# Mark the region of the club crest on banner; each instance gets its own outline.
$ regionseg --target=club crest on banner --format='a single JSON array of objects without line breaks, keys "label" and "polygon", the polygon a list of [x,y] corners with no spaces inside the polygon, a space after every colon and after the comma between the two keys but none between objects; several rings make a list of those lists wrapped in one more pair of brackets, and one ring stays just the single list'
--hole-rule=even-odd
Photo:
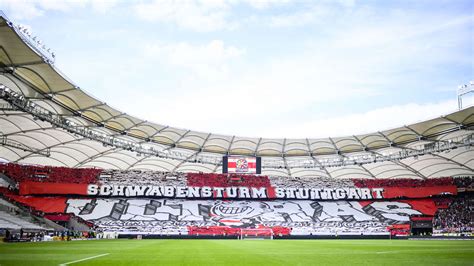
[{"label": "club crest on banner", "polygon": [[212,220],[228,226],[241,226],[247,224],[254,224],[254,219],[266,213],[273,211],[268,204],[264,202],[246,201],[222,201],[217,203],[210,209]]},{"label": "club crest on banner", "polygon": [[243,158],[241,158],[236,161],[236,172],[241,172],[243,173],[248,172],[248,163],[247,159]]}]

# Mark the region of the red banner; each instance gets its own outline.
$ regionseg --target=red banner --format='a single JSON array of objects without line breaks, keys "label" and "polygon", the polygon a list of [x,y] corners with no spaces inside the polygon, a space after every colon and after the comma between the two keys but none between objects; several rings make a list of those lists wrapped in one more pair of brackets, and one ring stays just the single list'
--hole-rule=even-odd
[{"label": "red banner", "polygon": [[87,190],[88,184],[63,183],[57,183],[35,182],[20,182],[19,193],[21,195],[31,195],[35,194],[36,195],[40,194],[45,195],[69,195],[67,194],[76,195],[87,195]]},{"label": "red banner", "polygon": [[157,186],[149,185],[145,186],[125,185],[116,184],[112,185],[107,185],[64,183],[29,182],[21,182],[19,191],[20,195],[79,195],[117,197],[155,197],[178,198],[199,198],[232,199],[285,199],[318,200],[362,200],[385,199],[416,198],[427,198],[439,195],[457,195],[457,187],[453,185],[423,187],[393,187],[367,188],[285,188],[268,186],[254,187],[248,187],[244,185],[232,187],[221,187],[217,186],[211,187],[187,186],[186,187],[164,186]]},{"label": "red banner", "polygon": [[411,229],[409,224],[395,224],[387,227],[387,230],[389,230],[391,235],[394,236],[406,236],[410,234],[410,229]]},{"label": "red banner", "polygon": [[[447,208],[447,206],[439,205],[433,200],[433,199],[430,198],[426,199],[420,199],[400,200],[396,200],[396,202],[401,202],[406,203],[410,205],[412,209],[414,209],[420,212],[424,215],[430,216],[434,216],[438,209],[442,209]],[[375,201],[358,201],[359,204],[363,207],[369,205]]]},{"label": "red banner", "polygon": [[441,206],[436,205],[433,199],[418,199],[416,200],[400,200],[400,202],[404,202],[409,204],[411,205],[413,209],[415,209],[419,211],[425,215],[434,216],[438,209],[438,208],[443,207]]},{"label": "red banner", "polygon": [[411,198],[424,198],[439,195],[443,195],[448,194],[453,195],[457,195],[457,187],[453,185],[449,186],[443,186],[421,187],[384,187],[383,198],[398,198],[402,197]]},{"label": "red banner", "polygon": [[44,218],[48,219],[52,221],[57,221],[66,222],[70,220],[71,216],[70,214],[64,214],[58,213],[60,214],[52,214],[44,215]]},{"label": "red banner", "polygon": [[41,198],[43,197],[29,197],[23,196],[9,195],[8,197],[15,201],[32,208],[37,211],[40,211],[46,213],[64,213],[66,209],[66,197]]},{"label": "red banner", "polygon": [[[245,229],[225,226],[188,226],[188,235],[206,235],[233,236],[237,236],[241,234],[243,229],[249,231],[244,231],[244,234],[259,236],[282,235],[290,235],[292,229],[288,227],[277,226],[271,227],[265,227],[253,228],[249,230]],[[268,230],[261,230],[266,229]]]}]

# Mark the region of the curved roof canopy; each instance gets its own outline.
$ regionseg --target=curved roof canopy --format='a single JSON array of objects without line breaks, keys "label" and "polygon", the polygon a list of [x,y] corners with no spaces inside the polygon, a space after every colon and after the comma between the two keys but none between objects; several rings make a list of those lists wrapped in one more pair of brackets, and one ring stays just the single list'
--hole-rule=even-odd
[{"label": "curved roof canopy", "polygon": [[[108,135],[113,135],[131,142],[144,143],[159,150],[180,152],[186,160],[180,161],[141,155],[79,136],[37,119],[30,114],[10,108],[7,102],[0,101],[5,107],[0,114],[0,130],[5,137],[35,148],[35,152],[6,147],[0,148],[0,157],[19,162],[65,165],[72,167],[92,166],[119,169],[147,169],[173,171],[198,171],[211,172],[220,171],[220,165],[199,164],[199,156],[204,155],[219,158],[224,154],[233,155],[251,155],[262,156],[269,167],[267,173],[272,174],[302,176],[315,174],[332,177],[357,176],[364,177],[387,176],[385,177],[406,176],[426,177],[459,174],[473,174],[474,162],[474,155],[470,149],[447,155],[430,155],[425,158],[414,161],[384,162],[375,162],[371,164],[328,168],[322,167],[308,169],[294,162],[313,161],[330,160],[334,157],[360,156],[387,153],[445,139],[471,135],[471,129],[474,124],[474,108],[470,108],[441,117],[418,123],[397,128],[367,134],[333,138],[305,138],[301,139],[281,138],[277,139],[261,138],[251,138],[216,134],[183,129],[151,122],[129,115],[108,105],[104,102],[91,96],[56,69],[49,59],[30,43],[19,29],[6,19],[0,16],[0,83],[23,95],[36,104],[79,125],[95,129]],[[40,151],[49,151],[51,156],[45,157]]]}]

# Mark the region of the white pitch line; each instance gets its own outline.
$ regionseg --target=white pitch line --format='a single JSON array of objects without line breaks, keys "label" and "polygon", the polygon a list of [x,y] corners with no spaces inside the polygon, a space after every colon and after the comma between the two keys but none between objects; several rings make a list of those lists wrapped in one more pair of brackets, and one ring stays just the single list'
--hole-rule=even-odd
[{"label": "white pitch line", "polygon": [[102,254],[86,258],[82,259],[69,262],[61,264],[58,265],[60,266],[64,266],[66,265],[75,263],[83,261],[92,259],[104,256],[109,255],[109,253],[104,253],[106,254]]},{"label": "white pitch line", "polygon": [[391,253],[395,254],[400,252],[398,251],[384,251],[380,252],[376,252],[376,254],[387,254]]}]

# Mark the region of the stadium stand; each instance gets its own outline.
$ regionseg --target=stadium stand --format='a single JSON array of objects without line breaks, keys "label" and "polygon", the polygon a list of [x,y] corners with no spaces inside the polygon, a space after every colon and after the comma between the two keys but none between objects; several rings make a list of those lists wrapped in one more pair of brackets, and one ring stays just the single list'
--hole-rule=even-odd
[{"label": "stadium stand", "polygon": [[214,187],[229,187],[233,186],[254,187],[270,187],[270,182],[267,176],[244,175],[240,175],[232,174],[234,175],[220,174],[191,173],[187,174],[187,182],[189,186],[201,187],[205,186]]},{"label": "stadium stand", "polygon": [[18,208],[13,204],[8,201],[4,200],[5,199],[0,198],[0,210],[7,210],[11,212],[12,212]]},{"label": "stadium stand", "polygon": [[454,179],[449,177],[443,177],[445,178],[428,179],[424,180],[412,179],[401,179],[403,178],[395,179],[378,180],[376,179],[357,179],[353,180],[354,184],[358,187],[423,187],[442,186],[453,185]]},{"label": "stadium stand", "polygon": [[0,229],[17,230],[23,229],[24,230],[34,230],[39,231],[52,230],[54,229],[41,222],[41,220],[34,217],[31,212],[22,209],[8,201],[0,198]]},{"label": "stadium stand", "polygon": [[292,179],[287,177],[281,176],[271,176],[270,179],[271,184],[276,187],[293,187],[297,188],[304,187],[312,188],[317,187],[338,188],[345,187],[354,187],[354,183],[352,179],[346,178],[342,179],[338,179],[322,177],[306,177],[294,178]]},{"label": "stadium stand", "polygon": [[135,170],[131,171],[111,170],[104,170],[98,178],[99,182],[106,184],[138,185],[161,185],[182,186],[186,186],[186,174],[182,173],[174,173],[159,171],[145,171]]},{"label": "stadium stand", "polygon": [[436,214],[433,220],[434,226],[434,231],[436,234],[457,233],[461,234],[465,233],[469,233],[473,232],[474,228],[474,197],[467,195],[463,195],[456,198],[450,203],[448,208],[440,209]]},{"label": "stadium stand", "polygon": [[468,176],[466,177],[462,177],[454,178],[454,182],[457,187],[460,188],[469,189],[473,189],[474,187],[474,177],[472,176]]},{"label": "stadium stand", "polygon": [[[54,61],[35,47],[17,26],[0,13],[0,196],[0,229],[27,230],[56,230],[54,235],[61,238],[130,235],[186,237],[241,237],[246,234],[261,236],[315,238],[324,236],[383,237],[416,233],[412,225],[428,226],[419,232],[440,234],[472,234],[473,227],[474,125],[474,106],[440,117],[401,127],[365,134],[341,137],[289,139],[250,138],[194,131],[154,123],[126,114],[91,96],[67,78],[53,65]],[[254,161],[261,157],[261,174],[250,173],[224,174],[224,156],[249,157]]]},{"label": "stadium stand", "polygon": [[0,172],[18,182],[27,181],[67,183],[97,183],[97,178],[101,171],[100,169],[88,169],[86,168],[76,169],[65,167],[56,167],[32,165],[25,165],[9,163],[5,164],[0,163]]},{"label": "stadium stand", "polygon": [[34,223],[33,223],[24,217],[19,216],[8,212],[2,211],[0,211],[0,228],[9,229],[31,229],[42,230],[46,230],[47,228],[42,227]]},{"label": "stadium stand", "polygon": [[[175,173],[159,171],[115,170],[104,170],[86,169],[92,175],[78,175],[74,169],[67,169],[61,178],[53,179],[61,182],[44,182],[48,177],[40,179],[40,188],[45,189],[50,184],[76,188],[96,184],[100,186],[121,187],[189,187],[202,188],[206,187],[237,188],[245,187],[264,188],[271,191],[281,187],[298,189],[331,188],[335,190],[353,188],[383,188],[385,193],[397,192],[385,200],[306,200],[276,199],[268,201],[254,200],[209,199],[203,198],[196,200],[181,199],[172,196],[167,199],[153,198],[122,197],[104,198],[83,194],[81,199],[74,195],[74,190],[60,190],[56,192],[46,192],[54,195],[43,196],[43,191],[23,190],[25,185],[36,184],[30,180],[38,181],[37,169],[51,169],[30,165],[18,165],[11,163],[0,166],[5,175],[11,175],[20,189],[4,190],[3,194],[6,199],[29,208],[31,212],[56,221],[67,221],[73,216],[103,232],[115,232],[121,234],[142,234],[162,236],[205,236],[242,237],[242,229],[268,228],[275,237],[300,236],[386,236],[392,234],[404,235],[408,232],[406,228],[400,226],[409,224],[412,217],[434,217],[434,228],[436,232],[452,232],[463,233],[472,231],[472,196],[468,193],[455,197],[442,191],[446,188],[455,187],[454,191],[472,188],[473,177],[447,177],[425,180],[400,178],[379,180],[359,179],[342,179],[338,180],[320,177],[291,179],[279,176],[234,175],[195,173]],[[403,194],[403,190],[430,190],[424,195]],[[74,178],[69,178],[66,174],[71,174]],[[90,184],[82,183],[91,180]],[[63,183],[67,179],[71,183]]]}]

